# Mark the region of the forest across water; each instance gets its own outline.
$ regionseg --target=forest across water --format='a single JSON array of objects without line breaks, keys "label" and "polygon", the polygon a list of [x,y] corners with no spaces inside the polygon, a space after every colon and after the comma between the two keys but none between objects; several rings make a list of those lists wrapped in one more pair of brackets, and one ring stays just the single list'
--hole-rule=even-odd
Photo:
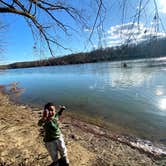
[{"label": "forest across water", "polygon": [[68,55],[59,57],[50,57],[52,58],[42,60],[25,62],[18,62],[6,65],[2,65],[1,64],[0,69],[22,68],[34,67],[41,66],[47,66],[62,65],[75,64],[92,63],[99,62],[112,61],[131,60],[140,59],[157,58],[166,56],[166,38],[162,38],[160,39],[154,38],[154,39],[147,41],[142,42],[138,44],[124,44],[120,46],[114,47],[102,48],[90,51],[91,52],[82,52]]}]

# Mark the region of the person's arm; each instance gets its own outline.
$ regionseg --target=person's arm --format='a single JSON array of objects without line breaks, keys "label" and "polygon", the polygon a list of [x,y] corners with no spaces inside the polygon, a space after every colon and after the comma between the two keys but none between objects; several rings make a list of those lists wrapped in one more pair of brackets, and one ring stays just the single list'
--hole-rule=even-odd
[{"label": "person's arm", "polygon": [[46,117],[42,117],[38,122],[38,126],[42,126],[46,121],[47,118]]},{"label": "person's arm", "polygon": [[60,109],[57,113],[58,116],[61,116],[64,110],[66,110],[66,107],[64,106],[60,106]]}]

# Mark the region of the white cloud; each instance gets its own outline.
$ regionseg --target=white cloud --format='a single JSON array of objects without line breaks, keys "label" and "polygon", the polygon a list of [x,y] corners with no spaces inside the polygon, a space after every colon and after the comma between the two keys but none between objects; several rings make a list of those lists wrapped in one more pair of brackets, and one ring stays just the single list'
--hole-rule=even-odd
[{"label": "white cloud", "polygon": [[139,24],[130,22],[130,23],[125,24],[121,25],[117,25],[112,27],[108,30],[108,35],[106,41],[107,39],[108,46],[113,46],[120,45],[126,43],[138,43],[142,41],[150,39],[150,38],[155,36],[160,37],[166,37],[166,34],[161,32],[155,32],[155,30],[153,26],[149,28],[147,27],[145,27],[145,25],[141,23]]},{"label": "white cloud", "polygon": [[166,0],[158,0],[159,10],[159,12],[166,14]]}]

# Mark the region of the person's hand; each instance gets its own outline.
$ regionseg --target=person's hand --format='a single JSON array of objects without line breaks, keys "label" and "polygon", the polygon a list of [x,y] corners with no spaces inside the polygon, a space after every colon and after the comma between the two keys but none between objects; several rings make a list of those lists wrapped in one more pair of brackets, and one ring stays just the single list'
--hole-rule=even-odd
[{"label": "person's hand", "polygon": [[66,107],[62,105],[60,105],[60,110],[64,111],[65,109],[66,111]]}]

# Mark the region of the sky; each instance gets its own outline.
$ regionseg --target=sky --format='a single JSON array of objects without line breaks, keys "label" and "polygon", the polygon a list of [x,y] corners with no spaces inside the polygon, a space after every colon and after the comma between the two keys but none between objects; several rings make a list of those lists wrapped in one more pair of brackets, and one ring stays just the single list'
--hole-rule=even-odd
[{"label": "sky", "polygon": [[[104,20],[103,24],[98,27],[98,30],[103,32],[98,36],[96,28],[91,39],[92,43],[89,42],[88,39],[92,30],[92,26],[94,22],[97,11],[97,6],[89,0],[79,1],[81,0],[75,0],[74,2],[71,0],[66,1],[71,4],[78,9],[82,10],[86,17],[88,22],[89,27],[81,27],[63,13],[57,13],[57,18],[58,18],[67,25],[71,26],[75,30],[69,30],[69,35],[66,36],[62,30],[56,29],[56,36],[62,45],[70,49],[66,50],[53,46],[55,51],[55,57],[61,56],[73,53],[90,51],[93,49],[100,47],[111,47],[119,45],[126,42],[131,42],[138,43],[145,40],[149,39],[153,35],[160,37],[165,37],[166,4],[166,0],[156,0],[158,9],[159,19],[154,19],[156,14],[155,9],[154,0],[146,1],[148,0],[142,0],[142,4],[140,5],[140,0],[103,0],[105,7],[101,11],[101,15]],[[6,25],[6,28],[2,30],[0,28],[0,47],[4,48],[0,53],[0,64],[7,64],[15,62],[26,61],[30,61],[47,58],[51,57],[47,47],[39,42],[41,40],[40,37],[33,37],[31,30],[27,25],[26,21],[22,16],[11,14],[0,14],[0,22]],[[135,17],[136,11],[138,14],[138,8],[141,8],[140,18],[139,20]],[[47,16],[41,15],[43,20],[47,20]],[[35,45],[36,41],[39,44]],[[100,18],[98,18],[97,25]],[[158,27],[157,32],[156,27]],[[148,4],[145,2],[149,2]]]}]

